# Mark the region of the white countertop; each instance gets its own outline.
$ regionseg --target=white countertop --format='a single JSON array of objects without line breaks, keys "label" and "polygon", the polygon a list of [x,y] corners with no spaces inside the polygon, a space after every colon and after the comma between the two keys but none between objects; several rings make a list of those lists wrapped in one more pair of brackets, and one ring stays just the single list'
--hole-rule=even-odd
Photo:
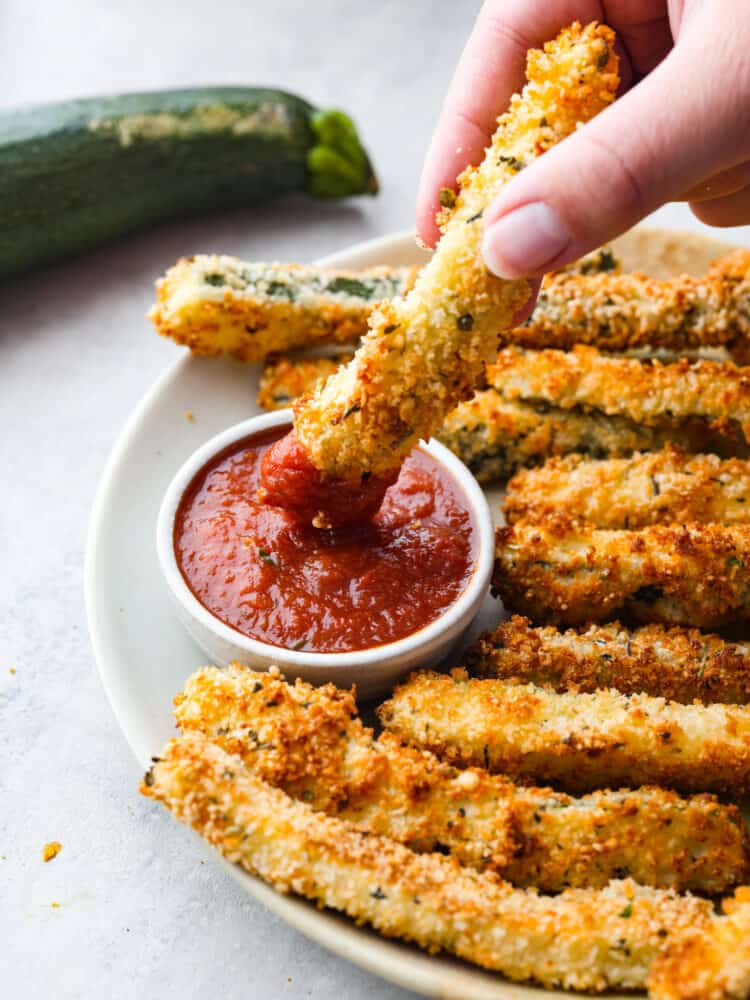
[{"label": "white countertop", "polygon": [[[424,0],[379,3],[230,0],[97,3],[92,0],[4,0],[0,8],[0,103],[8,105],[101,93],[205,83],[268,84],[295,91],[321,106],[340,106],[352,114],[379,170],[381,195],[334,205],[299,200],[166,226],[62,266],[0,286],[0,828],[0,923],[2,996],[8,1000],[159,998],[405,998],[409,995],[312,944],[246,897],[224,873],[200,858],[188,833],[137,794],[139,772],[100,686],[87,634],[82,593],[83,555],[88,515],[107,455],[130,411],[178,350],[155,335],[144,318],[155,277],[181,254],[217,250],[254,258],[308,261],[345,245],[413,225],[413,202],[421,161],[447,80],[475,12],[475,5]],[[64,845],[56,860],[42,863],[42,847],[53,839]]]}]

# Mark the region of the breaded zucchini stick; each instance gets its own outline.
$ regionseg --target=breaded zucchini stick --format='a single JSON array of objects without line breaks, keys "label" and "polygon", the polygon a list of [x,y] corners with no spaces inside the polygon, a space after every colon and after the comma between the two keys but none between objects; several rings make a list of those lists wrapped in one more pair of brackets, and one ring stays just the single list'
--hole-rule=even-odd
[{"label": "breaded zucchini stick", "polygon": [[562,408],[581,407],[600,410],[610,415],[619,415],[649,425],[660,422],[666,417],[673,419],[700,417],[718,429],[737,427],[750,442],[750,369],[719,361],[681,359],[672,363],[602,355],[593,347],[578,345],[568,352],[556,350],[530,351],[511,346],[500,352],[490,378],[503,384],[503,395],[509,398],[543,402]]},{"label": "breaded zucchini stick", "polygon": [[522,520],[496,531],[496,562],[492,585],[509,611],[525,614],[537,623],[578,625],[604,621],[617,615],[639,623],[657,622],[711,629],[750,618],[750,526],[692,523],[648,526],[635,531],[598,529],[559,514],[540,522]]},{"label": "breaded zucchini stick", "polygon": [[386,473],[396,469],[421,437],[426,439],[436,432],[451,409],[471,395],[498,346],[498,335],[512,325],[513,316],[531,295],[526,280],[505,281],[491,274],[484,265],[480,247],[483,232],[482,213],[502,185],[534,158],[574,131],[614,99],[618,81],[613,31],[595,23],[582,29],[578,24],[564,30],[541,51],[530,51],[527,60],[527,84],[522,94],[513,97],[509,111],[498,119],[498,127],[480,166],[467,168],[458,179],[458,194],[445,192],[441,240],[407,296],[377,306],[369,316],[369,329],[352,361],[295,408],[295,434],[315,467],[329,477],[352,480],[365,473]]},{"label": "breaded zucchini stick", "polygon": [[588,692],[611,687],[626,694],[639,692],[687,704],[691,702],[741,704],[750,703],[750,643],[727,642],[718,635],[702,632],[697,629],[649,625],[629,631],[617,621],[607,625],[591,625],[579,631],[571,629],[563,632],[553,627],[533,627],[528,619],[515,615],[484,636],[465,654],[465,664],[476,674],[552,687],[558,691],[574,690]]},{"label": "breaded zucchini stick", "polygon": [[735,806],[722,806],[710,795],[681,799],[676,793],[657,788],[599,792],[577,799],[546,789],[523,787],[475,767],[461,772],[385,732],[376,741],[357,716],[353,696],[329,684],[317,689],[299,680],[291,686],[276,673],[257,673],[238,667],[224,670],[209,667],[194,674],[176,701],[176,720],[184,732],[200,732],[239,757],[253,773],[315,809],[356,823],[377,834],[391,837],[418,851],[447,850],[463,865],[493,871],[517,885],[555,892],[568,887],[603,887],[614,877],[632,876],[638,882],[658,887],[719,893],[743,881],[748,872],[748,843],[743,820]]},{"label": "breaded zucchini stick", "polygon": [[551,782],[574,792],[601,788],[654,783],[687,791],[711,791],[742,795],[750,793],[750,708],[743,706],[683,704],[641,694],[625,695],[611,688],[590,693],[559,692],[543,687],[491,679],[473,679],[460,667],[447,675],[428,672],[413,674],[377,711],[382,724],[390,731],[456,765],[479,766],[514,777]]},{"label": "breaded zucchini stick", "polygon": [[[374,305],[384,300],[403,295],[412,287],[418,268],[377,266],[360,272],[291,264],[247,262],[227,255],[198,255],[181,259],[156,282],[157,302],[148,314],[160,334],[189,347],[193,353],[202,356],[232,355],[243,362],[256,362],[272,352],[334,344],[352,344],[367,332],[368,316]],[[551,281],[561,274],[617,273],[619,262],[610,247],[602,247],[544,280]]]},{"label": "breaded zucchini stick", "polygon": [[692,521],[727,524],[750,524],[750,462],[738,459],[722,460],[716,455],[689,455],[677,449],[669,448],[646,454],[636,453],[631,458],[590,461],[575,455],[550,460],[541,469],[520,471],[509,483],[504,508],[507,523],[523,519],[539,521],[555,513],[563,513],[602,529],[636,529],[654,524],[682,523]]},{"label": "breaded zucchini stick", "polygon": [[624,351],[643,347],[664,348],[677,354],[699,348],[747,342],[750,332],[750,250],[739,249],[715,262],[702,278],[683,275],[665,280],[657,280],[638,273],[580,275],[561,273],[550,276],[540,292],[534,313],[526,325],[513,333],[509,341],[523,347],[568,349],[579,343],[592,345],[603,351]]},{"label": "breaded zucchini stick", "polygon": [[713,916],[708,926],[702,926],[686,936],[672,943],[655,960],[649,972],[648,981],[649,996],[654,1000],[746,1000],[750,995],[750,887],[740,887],[733,898],[722,900],[726,915]]},{"label": "breaded zucchini stick", "polygon": [[243,362],[256,362],[270,353],[327,343],[351,343],[367,330],[367,316],[375,302],[405,294],[413,283],[418,268],[391,268],[377,267],[361,271],[346,271],[290,264],[249,263],[224,255],[199,255],[179,260],[157,283],[157,302],[148,315],[159,333],[189,347],[197,355],[231,354]]},{"label": "breaded zucchini stick", "polygon": [[516,980],[533,980],[544,985],[593,990],[643,987],[649,965],[666,946],[710,922],[711,904],[706,900],[638,886],[630,881],[614,882],[603,890],[575,889],[551,898],[514,888],[489,875],[462,868],[453,859],[436,854],[420,855],[389,839],[366,834],[351,823],[316,812],[248,772],[239,760],[198,734],[171,740],[146,776],[140,791],[164,804],[177,820],[188,823],[226,858],[259,876],[281,893],[292,892],[339,911],[390,936],[412,941],[433,952],[443,950]]},{"label": "breaded zucchini stick", "polygon": [[[491,387],[476,394],[473,399],[459,404],[448,416],[435,436],[460,457],[482,483],[509,477],[521,467],[537,465],[549,456],[578,453],[598,458],[631,454],[638,450],[655,450],[673,441],[686,451],[712,451],[720,455],[747,454],[745,439],[714,432],[701,419],[692,419],[650,427],[639,425],[623,417],[609,417],[597,411],[567,410],[545,406],[538,410],[530,404],[504,399],[497,387]],[[329,357],[312,357],[300,359],[283,358],[268,362],[264,370],[258,395],[258,404],[268,410],[285,408],[298,396],[313,390],[319,379],[327,377],[337,366],[337,360]]]}]

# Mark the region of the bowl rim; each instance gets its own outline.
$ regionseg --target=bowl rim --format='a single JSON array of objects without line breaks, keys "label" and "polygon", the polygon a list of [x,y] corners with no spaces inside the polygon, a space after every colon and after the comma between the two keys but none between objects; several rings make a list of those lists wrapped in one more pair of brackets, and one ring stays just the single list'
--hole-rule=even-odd
[{"label": "bowl rim", "polygon": [[443,465],[457,482],[466,498],[473,517],[477,534],[476,555],[469,581],[455,600],[435,619],[413,633],[391,642],[358,650],[331,653],[288,649],[255,639],[224,623],[200,602],[190,589],[178,565],[173,542],[174,520],[182,497],[197,473],[217,454],[246,437],[282,426],[292,426],[293,416],[291,408],[259,414],[231,426],[213,436],[191,454],[174,475],[163,497],[157,518],[156,545],[160,569],[173,596],[190,616],[222,642],[232,645],[255,659],[266,658],[283,669],[308,668],[326,668],[332,670],[385,663],[407,656],[412,657],[418,648],[435,644],[443,635],[451,636],[476,609],[488,587],[494,562],[494,529],[488,502],[476,479],[463,462],[437,440],[421,441],[417,446]]}]

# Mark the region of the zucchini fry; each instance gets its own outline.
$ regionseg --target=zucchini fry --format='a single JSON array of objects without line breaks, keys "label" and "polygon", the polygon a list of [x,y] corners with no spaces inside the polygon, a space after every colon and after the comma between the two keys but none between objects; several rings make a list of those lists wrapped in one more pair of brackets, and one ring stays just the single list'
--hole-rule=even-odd
[{"label": "zucchini fry", "polygon": [[458,193],[444,192],[445,208],[441,222],[442,236],[433,255],[406,296],[377,306],[369,316],[369,329],[352,361],[295,407],[295,434],[315,467],[329,477],[352,480],[364,473],[387,473],[397,468],[419,439],[432,437],[452,408],[471,395],[498,346],[498,334],[510,327],[514,316],[531,294],[526,280],[503,281],[485,268],[480,249],[483,211],[502,185],[534,158],[575,130],[614,100],[618,79],[613,31],[595,23],[582,29],[578,24],[564,30],[542,50],[528,53],[527,84],[522,94],[513,97],[509,111],[498,119],[498,127],[479,167],[468,167],[458,179]]},{"label": "zucchini fry", "polygon": [[522,347],[570,349],[577,343],[589,344],[603,351],[613,352],[644,348],[663,348],[678,354],[703,347],[724,346],[731,350],[735,343],[746,344],[750,333],[750,250],[739,249],[715,262],[702,278],[683,275],[666,280],[657,280],[638,273],[580,275],[561,273],[550,276],[540,292],[536,308],[527,324],[513,333],[507,340]]},{"label": "zucchini fry", "polygon": [[382,724],[391,732],[458,766],[479,766],[517,778],[550,782],[573,792],[626,785],[659,784],[689,792],[708,791],[741,795],[750,793],[750,708],[744,706],[681,704],[641,694],[625,695],[611,689],[588,693],[556,692],[548,688],[493,679],[473,679],[460,667],[445,675],[429,672],[414,673],[377,711]]},{"label": "zucchini fry", "polygon": [[667,945],[682,938],[692,928],[708,926],[712,907],[708,901],[639,886],[631,881],[613,882],[604,890],[576,889],[551,898],[513,888],[495,877],[459,867],[455,860],[437,854],[419,855],[386,838],[369,835],[346,821],[317,813],[247,771],[240,760],[196,733],[170,741],[145,777],[140,791],[161,802],[177,819],[190,825],[226,858],[259,876],[281,893],[292,892],[339,911],[390,936],[412,941],[433,952],[444,950],[515,980],[534,980],[544,985],[593,990],[643,987],[649,965]]},{"label": "zucchini fry", "polygon": [[509,483],[504,507],[506,522],[513,523],[522,519],[538,521],[559,512],[602,529],[636,529],[650,525],[695,521],[733,525],[750,524],[750,462],[735,459],[722,461],[715,455],[691,456],[672,447],[648,454],[636,454],[629,458],[592,461],[573,455],[551,460],[539,469],[519,472]]},{"label": "zucchini fry", "polygon": [[[345,271],[293,264],[267,264],[243,261],[227,255],[198,255],[180,260],[156,282],[157,302],[148,314],[159,333],[203,356],[232,355],[243,362],[256,362],[272,352],[332,344],[352,344],[367,332],[368,316],[374,305],[384,300],[406,294],[415,281],[418,268],[381,266],[359,271]],[[545,279],[545,283],[563,274],[616,273],[621,265],[610,247],[604,246]]]},{"label": "zucchini fry", "polygon": [[529,351],[513,347],[501,351],[490,375],[491,382],[501,384],[506,398],[543,402],[562,408],[580,407],[600,410],[609,415],[619,415],[647,425],[657,424],[666,417],[673,419],[700,417],[717,429],[738,429],[750,442],[750,369],[725,362],[705,360],[691,361],[685,358],[664,365],[658,361],[606,356],[589,346],[579,345],[568,352],[556,350]]},{"label": "zucchini fry", "polygon": [[269,359],[263,368],[257,399],[258,405],[264,409],[270,411],[287,408],[298,398],[308,392],[313,391],[319,380],[327,378],[331,374],[342,364],[351,360],[352,353],[333,356],[317,356],[302,358],[294,358],[282,357]]},{"label": "zucchini fry", "polygon": [[[563,409],[545,406],[538,410],[531,404],[503,399],[498,385],[479,392],[472,399],[458,405],[448,416],[436,436],[465,463],[482,483],[507,478],[522,467],[537,465],[549,456],[578,453],[597,458],[629,455],[638,450],[657,450],[671,441],[687,452],[711,451],[721,456],[749,453],[744,439],[712,431],[702,419],[689,419],[646,427],[622,417],[609,417],[597,411],[585,412],[581,409]],[[264,370],[258,395],[258,404],[268,410],[284,408],[301,395],[314,389],[320,378],[325,378],[350,356],[337,357],[283,358],[269,361]]]},{"label": "zucchini fry", "polygon": [[698,928],[683,939],[673,942],[657,958],[649,971],[648,982],[649,996],[654,1000],[746,1000],[750,995],[750,887],[740,887],[733,898],[722,900],[725,915],[714,916],[708,925]]},{"label": "zucchini fry", "polygon": [[603,621],[618,616],[641,624],[650,622],[712,628],[750,619],[750,526],[692,523],[648,526],[635,531],[598,529],[561,515],[540,522],[521,520],[496,531],[496,562],[492,585],[509,611],[526,615],[538,623],[577,625]]},{"label": "zucchini fry", "polygon": [[413,283],[418,268],[373,268],[357,272],[325,269],[312,266],[245,262],[229,256],[199,255],[179,260],[157,283],[157,302],[148,315],[159,333],[203,356],[229,354],[245,362],[259,361],[269,353],[330,343],[347,344],[359,338],[367,329],[367,316],[375,302],[405,294]]},{"label": "zucchini fry", "polygon": [[719,636],[694,629],[653,624],[629,631],[618,622],[562,632],[552,627],[533,627],[528,619],[515,616],[483,636],[465,655],[466,666],[477,675],[531,683],[552,688],[559,692],[570,690],[588,692],[611,687],[625,694],[642,693],[687,704],[693,702],[739,704],[750,704],[750,643],[727,642]]},{"label": "zucchini fry", "polygon": [[495,872],[515,884],[556,892],[568,887],[603,887],[614,877],[632,876],[637,882],[657,887],[720,893],[743,881],[748,872],[748,842],[742,818],[735,806],[724,806],[706,794],[683,799],[673,792],[656,788],[599,792],[577,799],[546,789],[523,787],[475,767],[461,772],[385,732],[376,741],[357,716],[353,696],[329,684],[317,689],[299,680],[291,686],[276,673],[256,673],[239,666],[223,670],[208,668],[193,674],[176,700],[176,719],[183,732],[200,732],[239,757],[252,773],[316,809],[353,822],[376,834],[391,837],[417,851],[448,850],[462,865]]}]

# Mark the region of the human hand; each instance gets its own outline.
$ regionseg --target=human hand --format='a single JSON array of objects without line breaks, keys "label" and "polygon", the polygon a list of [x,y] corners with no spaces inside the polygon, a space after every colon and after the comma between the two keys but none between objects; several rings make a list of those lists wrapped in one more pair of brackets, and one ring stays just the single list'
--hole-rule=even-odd
[{"label": "human hand", "polygon": [[451,83],[424,166],[417,205],[418,232],[426,244],[433,245],[440,234],[435,222],[440,188],[452,187],[465,165],[478,162],[511,95],[522,87],[527,49],[540,46],[571,21],[605,20],[617,33],[624,92],[612,106],[526,168],[503,188],[485,215],[483,253],[488,267],[501,277],[536,276],[574,260],[617,235],[669,200],[687,200],[697,218],[712,226],[750,224],[750,18],[744,0],[487,0],[482,8]]}]

